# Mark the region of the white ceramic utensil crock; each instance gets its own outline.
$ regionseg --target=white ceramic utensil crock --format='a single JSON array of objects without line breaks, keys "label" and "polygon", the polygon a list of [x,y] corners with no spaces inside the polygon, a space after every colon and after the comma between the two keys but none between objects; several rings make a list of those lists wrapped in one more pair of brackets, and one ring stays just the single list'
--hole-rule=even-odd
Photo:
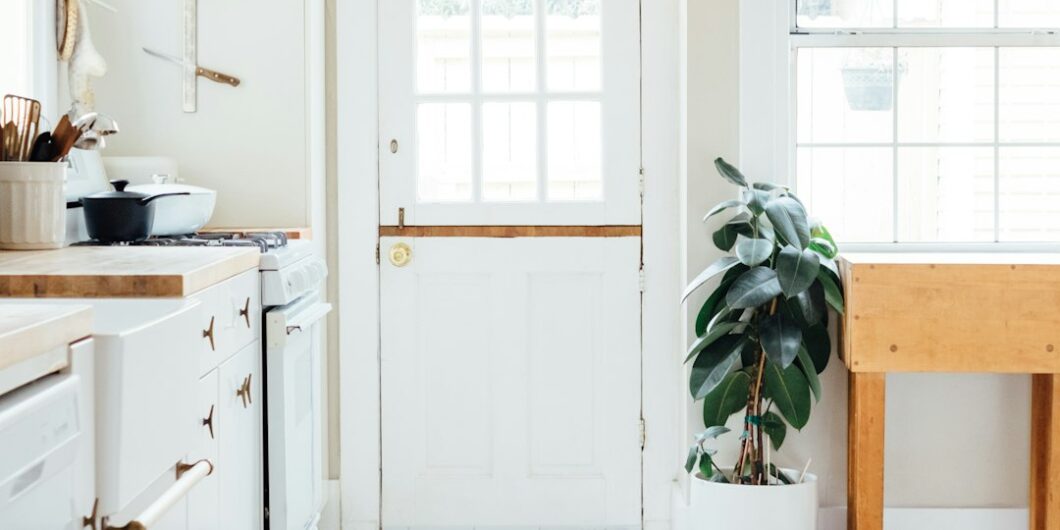
[{"label": "white ceramic utensil crock", "polygon": [[37,162],[0,162],[0,248],[12,250],[34,250],[62,248],[65,241],[66,204],[63,189],[67,165],[63,163]]}]

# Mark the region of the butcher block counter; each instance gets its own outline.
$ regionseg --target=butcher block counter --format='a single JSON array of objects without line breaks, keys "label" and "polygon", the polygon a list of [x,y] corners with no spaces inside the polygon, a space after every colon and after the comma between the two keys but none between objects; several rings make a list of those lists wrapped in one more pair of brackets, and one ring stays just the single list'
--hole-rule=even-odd
[{"label": "butcher block counter", "polygon": [[1036,530],[1060,529],[1060,253],[879,253],[843,255],[839,261],[846,302],[842,323],[842,357],[849,371],[848,418],[848,529],[853,530],[883,530],[885,407],[886,374],[898,372],[963,372],[1032,374],[1032,423],[1028,448],[1011,448],[1018,452],[1030,450],[1031,469],[1029,529]]},{"label": "butcher block counter", "polygon": [[73,343],[92,335],[92,309],[86,305],[5,305],[0,302],[0,371],[33,357]]},{"label": "butcher block counter", "polygon": [[0,298],[91,298],[186,297],[244,272],[258,267],[261,253],[255,248],[209,247],[92,247],[86,246],[44,251],[0,251]]}]

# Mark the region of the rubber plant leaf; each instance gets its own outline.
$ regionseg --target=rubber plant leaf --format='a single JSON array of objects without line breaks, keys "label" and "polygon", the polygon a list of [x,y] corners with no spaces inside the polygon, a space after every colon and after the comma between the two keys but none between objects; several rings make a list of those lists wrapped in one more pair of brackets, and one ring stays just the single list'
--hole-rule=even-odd
[{"label": "rubber plant leaf", "polygon": [[771,398],[781,414],[791,426],[799,431],[808,423],[811,405],[809,384],[802,372],[797,366],[792,365],[785,369],[774,363],[767,360],[765,364],[765,370],[763,378],[767,395]]},{"label": "rubber plant leaf", "polygon": [[703,406],[703,419],[706,427],[723,426],[731,415],[742,410],[746,407],[750,388],[751,380],[750,376],[744,371],[737,371],[726,376],[719,386],[705,396]]},{"label": "rubber plant leaf", "polygon": [[806,248],[810,241],[810,231],[805,210],[801,203],[788,195],[771,200],[765,207],[767,217],[775,229],[778,236],[782,238],[785,242],[802,250]]},{"label": "rubber plant leaf", "polygon": [[727,335],[705,348],[697,357],[693,365],[690,377],[690,393],[695,400],[702,399],[717,387],[733,368],[740,358],[740,354],[748,338],[743,335]]},{"label": "rubber plant leaf", "polygon": [[780,294],[782,291],[775,271],[767,267],[759,266],[749,270],[739,277],[730,288],[726,295],[726,304],[733,309],[742,309],[760,306]]},{"label": "rubber plant leaf", "polygon": [[727,162],[722,158],[717,158],[715,161],[715,165],[718,172],[727,180],[739,186],[748,187],[748,182],[745,176],[738,169]]},{"label": "rubber plant leaf", "polygon": [[681,300],[683,302],[696,290],[713,277],[724,272],[740,263],[737,257],[727,256],[720,259],[709,266],[703,271],[688,285],[683,294]]},{"label": "rubber plant leaf", "polygon": [[801,250],[787,245],[781,250],[776,259],[776,271],[781,288],[785,295],[790,298],[808,289],[814,282],[820,268],[820,259],[817,254],[809,250]]},{"label": "rubber plant leaf", "polygon": [[785,368],[790,366],[798,354],[803,340],[802,331],[797,323],[782,313],[776,313],[765,318],[760,325],[760,341],[770,361]]},{"label": "rubber plant leaf", "polygon": [[774,450],[779,450],[783,443],[786,437],[787,426],[779,415],[771,411],[763,415],[762,422],[763,429],[770,439]]},{"label": "rubber plant leaf", "polygon": [[751,267],[756,266],[767,260],[771,256],[774,246],[772,241],[765,239],[752,238],[739,235],[735,245],[736,255],[741,262],[746,265]]}]

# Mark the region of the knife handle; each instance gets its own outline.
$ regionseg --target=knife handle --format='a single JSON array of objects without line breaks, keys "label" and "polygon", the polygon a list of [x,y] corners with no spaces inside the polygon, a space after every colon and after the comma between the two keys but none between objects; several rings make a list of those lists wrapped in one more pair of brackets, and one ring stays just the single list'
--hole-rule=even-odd
[{"label": "knife handle", "polygon": [[215,82],[231,85],[233,87],[238,87],[241,81],[237,78],[202,67],[198,67],[196,71],[197,75],[208,79]]}]

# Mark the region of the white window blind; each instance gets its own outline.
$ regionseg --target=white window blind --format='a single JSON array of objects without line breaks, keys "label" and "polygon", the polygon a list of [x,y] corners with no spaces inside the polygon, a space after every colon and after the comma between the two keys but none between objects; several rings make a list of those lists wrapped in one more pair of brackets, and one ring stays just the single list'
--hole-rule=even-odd
[{"label": "white window blind", "polygon": [[1060,241],[1060,36],[1060,2],[1049,0],[791,0],[793,82],[793,166],[798,193],[842,241],[856,243],[1002,243]]}]

